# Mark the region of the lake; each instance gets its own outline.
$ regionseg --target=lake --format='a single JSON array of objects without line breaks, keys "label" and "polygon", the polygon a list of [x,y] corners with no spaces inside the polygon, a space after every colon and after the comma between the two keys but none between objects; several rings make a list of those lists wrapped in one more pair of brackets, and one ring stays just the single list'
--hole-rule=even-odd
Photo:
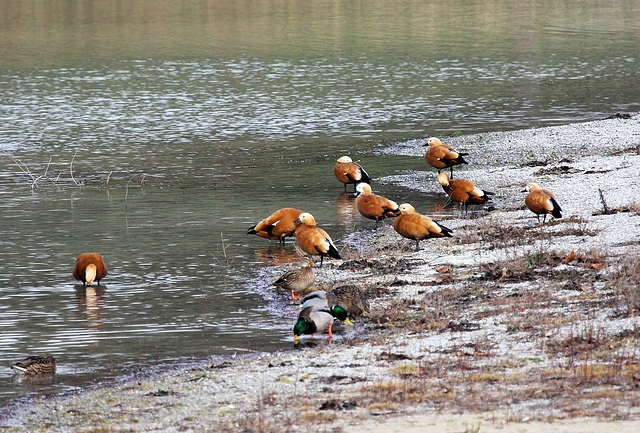
[{"label": "lake", "polygon": [[[249,227],[279,208],[292,206],[311,212],[342,249],[350,232],[370,229],[373,223],[360,217],[331,171],[338,157],[349,154],[375,178],[426,168],[425,160],[379,154],[386,144],[429,137],[526,128],[600,119],[615,113],[640,111],[640,3],[633,1],[588,2],[576,1],[277,1],[45,1],[0,1],[0,365],[0,399],[5,406],[19,398],[78,389],[89,383],[114,380],[144,370],[220,355],[293,349],[294,308],[269,286],[280,272],[298,260],[292,240],[285,247],[245,233]],[[100,251],[110,268],[102,286],[83,289],[70,276],[77,254]],[[7,366],[24,356],[46,352],[58,358],[58,373],[51,380],[18,380]],[[374,182],[373,190],[422,210],[442,198]]]}]

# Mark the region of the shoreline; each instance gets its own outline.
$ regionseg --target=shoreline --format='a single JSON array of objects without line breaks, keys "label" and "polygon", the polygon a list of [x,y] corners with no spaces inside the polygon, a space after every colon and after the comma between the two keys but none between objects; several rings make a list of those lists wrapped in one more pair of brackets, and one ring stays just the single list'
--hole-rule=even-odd
[{"label": "shoreline", "polygon": [[[496,193],[495,210],[460,219],[455,212],[442,219],[455,237],[422,241],[420,252],[413,252],[413,242],[400,237],[388,223],[376,231],[362,230],[349,236],[344,262],[327,260],[317,279],[338,284],[357,283],[371,295],[371,313],[326,345],[326,339],[303,340],[304,350],[215,358],[197,365],[66,396],[51,397],[20,408],[2,427],[7,431],[93,431],[245,431],[249,432],[316,431],[348,432],[439,431],[637,431],[640,427],[640,295],[624,288],[640,286],[640,270],[635,267],[640,251],[640,115],[627,119],[614,119],[509,132],[498,132],[441,139],[469,155],[469,165],[455,171],[455,176],[471,179],[480,187]],[[539,225],[524,205],[523,185],[531,179],[554,192],[563,209],[563,218]],[[425,171],[378,179],[420,191],[441,192],[433,170],[425,164]],[[423,158],[422,140],[388,147],[384,152]],[[416,211],[430,215],[432,211],[416,207]]]}]

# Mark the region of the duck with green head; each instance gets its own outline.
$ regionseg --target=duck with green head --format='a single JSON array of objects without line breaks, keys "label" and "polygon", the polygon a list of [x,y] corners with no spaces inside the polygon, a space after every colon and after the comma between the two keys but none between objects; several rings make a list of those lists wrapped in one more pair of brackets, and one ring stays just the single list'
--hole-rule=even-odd
[{"label": "duck with green head", "polygon": [[322,290],[318,290],[309,294],[302,299],[303,302],[302,307],[303,310],[308,307],[314,308],[316,310],[328,310],[333,317],[350,325],[352,324],[348,317],[349,312],[338,302],[338,299],[334,293]]},{"label": "duck with green head", "polygon": [[312,306],[302,308],[297,321],[293,328],[294,334],[294,340],[297,344],[300,335],[311,335],[313,338],[313,334],[318,333],[328,333],[330,340],[332,337],[332,329],[334,317],[328,308],[320,309],[316,309]]}]

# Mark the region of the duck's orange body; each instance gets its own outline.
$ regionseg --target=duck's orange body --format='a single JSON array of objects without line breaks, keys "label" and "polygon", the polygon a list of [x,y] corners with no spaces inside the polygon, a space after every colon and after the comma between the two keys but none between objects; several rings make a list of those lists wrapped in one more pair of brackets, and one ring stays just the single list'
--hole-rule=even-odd
[{"label": "duck's orange body", "polygon": [[100,280],[106,276],[108,269],[101,255],[97,253],[85,253],[78,256],[73,272],[73,276],[77,281],[82,281],[84,286],[91,285],[95,280],[99,286],[100,284]]},{"label": "duck's orange body", "polygon": [[285,237],[293,235],[296,228],[299,224],[294,222],[303,212],[303,211],[294,208],[284,208],[278,210],[248,230],[248,234],[255,234],[261,237],[272,240],[277,240],[281,243],[284,243]]},{"label": "duck's orange body", "polygon": [[296,230],[294,234],[297,240],[298,245],[305,253],[312,255],[319,255],[321,258],[321,267],[324,256],[340,259],[341,258],[330,236],[322,229],[316,226],[315,218],[310,213],[302,213],[297,221],[301,223]]},{"label": "duck's orange body", "polygon": [[372,193],[370,185],[363,183],[357,185],[356,190],[358,194],[356,203],[358,211],[365,217],[373,220],[377,223],[384,219],[398,216],[400,213],[397,203],[386,198]]},{"label": "duck's orange body", "polygon": [[438,170],[438,174],[442,169],[451,168],[451,177],[453,177],[453,167],[460,164],[467,163],[462,156],[468,155],[465,153],[460,153],[453,149],[451,146],[442,144],[438,138],[433,137],[429,138],[425,146],[429,146],[426,152],[425,157],[427,163]]},{"label": "duck's orange body", "polygon": [[394,229],[402,236],[409,239],[416,240],[416,251],[419,251],[419,241],[423,239],[445,237],[452,237],[451,230],[439,224],[428,217],[417,213],[413,207],[409,204],[405,203],[400,206],[401,215],[396,218],[394,222]]},{"label": "duck's orange body", "polygon": [[479,188],[470,180],[462,179],[451,180],[446,173],[440,173],[438,176],[438,181],[442,186],[444,191],[449,195],[451,200],[460,204],[461,209],[467,210],[469,205],[480,205],[486,203],[494,193],[485,191]]},{"label": "duck's orange body", "polygon": [[356,184],[360,182],[370,183],[371,179],[365,170],[357,163],[353,162],[351,158],[347,156],[343,156],[337,160],[337,163],[334,168],[334,174],[338,180],[344,184],[345,191],[348,184]]},{"label": "duck's orange body", "polygon": [[525,204],[529,210],[536,214],[538,221],[540,215],[543,215],[543,222],[545,222],[547,214],[554,216],[556,218],[561,218],[561,209],[556,200],[554,195],[548,190],[540,188],[537,184],[529,183],[524,190],[529,192],[525,199]]}]

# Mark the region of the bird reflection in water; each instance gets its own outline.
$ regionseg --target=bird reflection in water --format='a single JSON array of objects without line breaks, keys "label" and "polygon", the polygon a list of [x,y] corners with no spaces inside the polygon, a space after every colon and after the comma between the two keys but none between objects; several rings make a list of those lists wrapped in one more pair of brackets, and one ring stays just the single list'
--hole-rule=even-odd
[{"label": "bird reflection in water", "polygon": [[104,311],[104,298],[106,287],[105,285],[97,286],[87,286],[86,288],[81,285],[75,285],[76,298],[80,311],[84,313],[90,328],[93,329],[98,329],[102,323],[102,318]]},{"label": "bird reflection in water", "polygon": [[257,261],[266,266],[278,266],[288,264],[294,262],[299,261],[301,257],[301,253],[297,249],[289,247],[284,247],[280,245],[269,245],[264,247],[256,248],[255,252]]},{"label": "bird reflection in water", "polygon": [[353,193],[345,192],[337,197],[335,201],[335,207],[338,218],[338,224],[343,227],[351,228],[355,226],[358,220],[358,211],[356,205],[356,197]]}]

